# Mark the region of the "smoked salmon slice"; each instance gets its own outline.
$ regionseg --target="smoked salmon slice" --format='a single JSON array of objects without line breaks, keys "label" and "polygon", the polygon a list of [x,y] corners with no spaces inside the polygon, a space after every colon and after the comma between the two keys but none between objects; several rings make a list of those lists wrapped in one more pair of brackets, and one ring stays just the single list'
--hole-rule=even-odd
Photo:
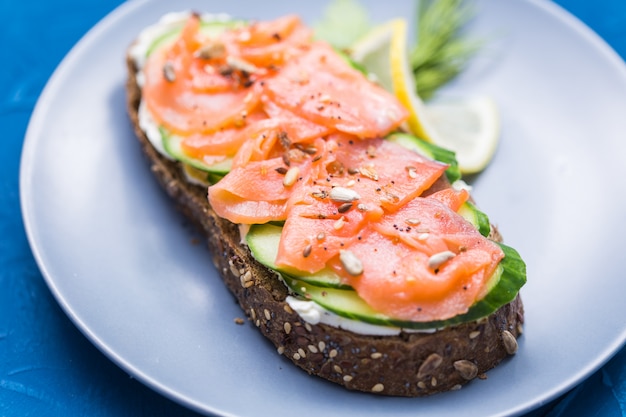
[{"label": "smoked salmon slice", "polygon": [[272,221],[284,222],[275,265],[308,274],[330,267],[376,311],[394,318],[413,321],[444,320],[466,312],[485,292],[486,287],[504,254],[499,245],[481,236],[477,229],[456,212],[469,198],[468,191],[452,189],[443,177],[448,165],[432,160],[383,138],[402,127],[409,113],[395,97],[357,71],[326,43],[311,40],[312,32],[295,16],[287,16],[268,22],[255,22],[211,38],[202,34],[198,16],[192,15],[173,45],[151,54],[145,66],[143,92],[147,107],[159,126],[182,137],[182,149],[189,157],[209,162],[232,157],[232,170],[208,190],[208,200],[218,216],[237,224],[260,224]]}]

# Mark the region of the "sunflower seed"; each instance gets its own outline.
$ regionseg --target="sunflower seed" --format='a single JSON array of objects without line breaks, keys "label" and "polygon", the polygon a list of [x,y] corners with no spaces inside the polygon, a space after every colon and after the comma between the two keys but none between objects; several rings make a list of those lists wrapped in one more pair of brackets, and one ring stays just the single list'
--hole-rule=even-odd
[{"label": "sunflower seed", "polygon": [[342,187],[335,187],[331,189],[329,195],[330,199],[335,202],[346,203],[350,203],[354,201],[359,200],[361,197],[357,192],[351,189]]},{"label": "sunflower seed", "polygon": [[347,273],[353,276],[360,276],[363,272],[363,265],[361,261],[352,251],[348,250],[340,250],[340,260]]}]

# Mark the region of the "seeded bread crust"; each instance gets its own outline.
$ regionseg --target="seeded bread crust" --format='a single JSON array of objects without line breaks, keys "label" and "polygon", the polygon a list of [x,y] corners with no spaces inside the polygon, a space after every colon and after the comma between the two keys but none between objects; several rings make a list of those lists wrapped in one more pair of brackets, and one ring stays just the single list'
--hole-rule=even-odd
[{"label": "seeded bread crust", "polygon": [[186,180],[179,163],[166,159],[153,148],[138,123],[138,109],[142,93],[136,82],[136,67],[132,59],[128,57],[127,103],[129,115],[142,148],[149,161],[151,170],[182,213],[205,232],[213,262],[224,281],[250,320],[275,346],[279,352],[305,371],[344,386],[349,389],[394,396],[417,397],[456,389],[476,378],[485,378],[485,373],[517,350],[517,337],[521,335],[523,320],[523,306],[519,297],[487,318],[431,333],[403,333],[397,336],[365,336],[322,324],[311,325],[303,321],[285,302],[288,293],[286,288],[273,273],[255,261],[246,247],[241,245],[238,227],[216,215],[209,205],[206,188],[191,184]]}]

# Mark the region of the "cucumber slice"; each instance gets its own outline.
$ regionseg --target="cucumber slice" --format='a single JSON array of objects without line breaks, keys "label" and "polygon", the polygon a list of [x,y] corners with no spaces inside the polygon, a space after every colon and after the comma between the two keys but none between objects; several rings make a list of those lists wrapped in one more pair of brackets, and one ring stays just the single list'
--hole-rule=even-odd
[{"label": "cucumber slice", "polygon": [[[233,20],[211,20],[201,21],[200,32],[210,37],[214,37],[227,30],[240,27],[246,24],[246,20]],[[154,51],[175,41],[181,32],[184,25],[185,21],[181,19],[180,26],[171,29],[158,36],[150,46],[146,49],[146,57],[151,55]]]},{"label": "cucumber slice", "polygon": [[474,304],[467,313],[444,320],[425,322],[414,322],[390,317],[375,311],[353,290],[317,287],[307,282],[293,278],[285,280],[290,289],[304,299],[312,301],[338,316],[371,324],[417,330],[438,329],[477,320],[490,315],[506,304],[514,300],[520,289],[526,281],[525,265],[515,250],[502,244],[501,246],[506,255],[487,285],[491,287],[486,297]]},{"label": "cucumber slice", "polygon": [[499,244],[505,255],[496,271],[487,284],[487,295],[471,307],[467,313],[446,320],[427,322],[414,322],[393,318],[375,311],[350,287],[340,282],[340,278],[330,270],[325,270],[321,273],[309,274],[299,271],[287,271],[276,267],[274,263],[282,230],[281,226],[266,224],[252,226],[245,238],[255,259],[265,266],[280,272],[289,288],[304,299],[315,302],[326,309],[342,317],[372,324],[419,330],[439,328],[476,320],[491,314],[504,305],[512,301],[526,281],[525,264],[515,250],[503,244]]},{"label": "cucumber slice", "polygon": [[458,213],[475,226],[481,235],[488,237],[491,232],[491,225],[488,216],[477,208],[473,203],[467,201],[462,205],[458,211]]},{"label": "cucumber slice", "polygon": [[346,289],[350,289],[350,286],[342,283],[340,277],[332,271],[328,269],[324,269],[315,273],[311,274],[304,272],[276,266],[274,262],[277,256],[282,227],[276,225],[264,224],[262,225],[252,225],[249,230],[246,236],[246,241],[254,258],[259,262],[265,266],[281,273],[286,280],[294,278],[316,287],[325,288]]},{"label": "cucumber slice", "polygon": [[438,146],[412,135],[404,133],[393,133],[387,137],[387,140],[398,144],[416,152],[429,158],[450,165],[446,171],[446,175],[451,184],[452,183],[460,179],[461,175],[457,160],[454,152]]},{"label": "cucumber slice", "polygon": [[181,137],[170,133],[164,128],[160,126],[159,130],[162,137],[163,145],[164,149],[171,157],[192,167],[209,173],[216,174],[221,177],[227,174],[231,170],[232,162],[232,158],[229,158],[221,162],[211,165],[207,164],[201,160],[193,158],[184,153],[181,143],[182,139]]}]

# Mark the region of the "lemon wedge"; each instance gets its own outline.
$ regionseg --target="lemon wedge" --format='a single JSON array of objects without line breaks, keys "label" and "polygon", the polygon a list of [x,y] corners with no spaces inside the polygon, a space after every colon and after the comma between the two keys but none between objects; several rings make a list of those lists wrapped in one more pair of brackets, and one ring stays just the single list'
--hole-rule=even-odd
[{"label": "lemon wedge", "polygon": [[427,105],[425,114],[428,119],[437,129],[437,137],[433,142],[439,146],[455,151],[460,171],[465,174],[474,174],[480,172],[489,164],[496,150],[500,135],[500,122],[499,113],[496,103],[490,98],[486,96],[472,96],[465,98],[446,98]]},{"label": "lemon wedge", "polygon": [[407,23],[405,19],[399,18],[387,22],[374,28],[352,46],[350,52],[351,58],[366,68],[374,80],[388,91],[392,92],[409,111],[410,115],[407,121],[408,129],[417,136],[440,146],[456,152],[460,170],[466,174],[478,173],[487,166],[494,154],[499,138],[499,115],[496,104],[488,97],[470,97],[425,104],[417,94],[413,75],[408,57],[407,34]]}]

